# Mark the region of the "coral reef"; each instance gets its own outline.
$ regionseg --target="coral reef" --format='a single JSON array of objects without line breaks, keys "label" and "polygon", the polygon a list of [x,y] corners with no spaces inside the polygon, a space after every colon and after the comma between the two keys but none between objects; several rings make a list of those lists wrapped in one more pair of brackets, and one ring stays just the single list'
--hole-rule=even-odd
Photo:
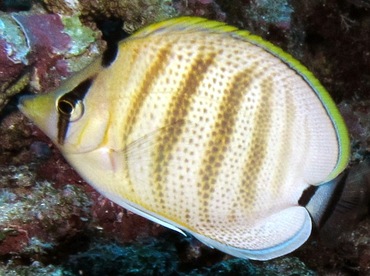
[{"label": "coral reef", "polygon": [[28,166],[10,166],[6,168],[1,168],[1,177],[0,210],[1,214],[0,221],[0,257],[9,253],[16,254],[14,253],[29,255],[38,254],[53,248],[53,243],[62,238],[64,239],[69,236],[73,236],[78,229],[82,229],[90,215],[89,210],[90,202],[83,190],[73,185],[66,185],[61,189],[57,189],[47,182],[35,182],[34,175]]},{"label": "coral reef", "polygon": [[88,275],[171,275],[238,275],[242,276],[257,275],[305,275],[310,276],[315,274],[296,258],[287,258],[282,260],[256,266],[247,260],[237,259],[225,259],[215,264],[202,267],[185,265],[179,257],[178,249],[174,245],[163,238],[160,238],[155,240],[149,239],[144,240],[134,245],[128,246],[123,248],[116,244],[98,243],[93,244],[86,252],[78,255],[71,256],[65,265],[67,271],[66,275],[77,275],[78,272]]},{"label": "coral reef", "polygon": [[210,19],[214,19],[220,21],[225,21],[226,15],[221,9],[217,2],[212,0],[189,0],[185,1],[173,1],[173,5],[180,15],[185,15],[205,17]]},{"label": "coral reef", "polygon": [[352,146],[353,152],[352,157],[353,161],[360,161],[367,157],[370,149],[370,119],[369,115],[370,111],[370,100],[357,100],[355,97],[350,100],[342,102],[339,106],[340,110],[343,115],[348,127],[352,140]]},{"label": "coral reef", "polygon": [[[370,99],[368,88],[370,84],[370,48],[368,32],[370,25],[368,9],[365,5],[361,5],[365,1],[356,1],[357,5],[352,4],[353,1],[336,1],[332,0],[323,2],[318,0],[294,5],[295,12],[292,19],[295,20],[294,33],[301,33],[301,38],[290,45],[289,49],[320,78],[324,85],[333,95],[336,100],[345,99],[356,99],[357,102]],[[301,25],[305,26],[302,34]]]},{"label": "coral reef", "polygon": [[46,91],[59,85],[61,80],[73,73],[79,71],[97,57],[105,46],[104,42],[100,38],[100,32],[92,29],[81,24],[80,19],[76,16],[63,16],[55,14],[51,14],[28,12],[5,14],[7,13],[0,12],[0,63],[0,110],[8,102],[9,98],[24,89],[27,84],[31,85],[27,88],[32,91]]},{"label": "coral reef", "polygon": [[[91,243],[84,251],[77,254],[72,254],[62,261],[60,266],[51,265],[43,266],[41,262],[35,261],[28,267],[9,264],[7,268],[0,266],[0,273],[7,275],[22,275],[22,273],[31,273],[27,275],[64,275],[68,276],[77,275],[89,275],[93,276],[104,275],[218,275],[239,275],[243,276],[258,275],[276,276],[279,275],[315,275],[315,273],[304,265],[298,258],[287,258],[266,263],[255,264],[247,260],[224,258],[213,264],[205,260],[199,260],[191,264],[184,262],[185,259],[179,251],[184,250],[183,245],[179,244],[179,239],[172,236],[167,235],[156,239],[149,238],[141,240],[132,245],[122,246],[114,242],[109,242],[102,240],[98,240]],[[182,241],[183,244],[189,244],[185,241]]]},{"label": "coral reef", "polygon": [[113,1],[105,0],[83,1],[85,0],[69,1],[63,1],[43,0],[48,10],[55,13],[59,13],[67,15],[73,15],[77,14],[89,18],[94,18],[103,17],[108,18],[112,17],[125,19],[125,23],[124,27],[125,31],[130,32],[136,30],[140,27],[148,24],[162,20],[166,18],[174,16],[178,14],[172,6],[172,1],[168,0],[140,0],[136,1],[124,0],[115,0]]},{"label": "coral reef", "polygon": [[[7,103],[9,98],[17,93],[25,87],[29,81],[27,75],[28,74],[21,74],[26,77],[20,76],[24,67],[23,63],[27,63],[27,58],[28,48],[26,40],[22,33],[11,16],[0,12],[0,31],[1,35],[0,40],[0,62],[1,66],[0,73],[0,110]],[[27,79],[24,83],[24,78]]]},{"label": "coral reef", "polygon": [[[30,1],[0,1],[0,163],[0,275],[80,275],[97,275],[102,272],[142,274],[173,272],[178,275],[316,275],[368,275],[370,271],[369,161],[370,129],[369,111],[370,67],[370,4],[362,0],[325,1],[229,0],[206,0],[72,1],[54,0]],[[232,258],[137,216],[108,201],[86,184],[64,160],[49,140],[17,111],[15,95],[27,86],[28,91],[43,93],[56,86],[69,75],[81,69],[105,49],[105,42],[98,27],[104,26],[102,31],[109,44],[112,36],[122,37],[121,24],[128,34],[143,25],[178,15],[196,15],[224,21],[257,34],[280,46],[305,64],[319,79],[338,103],[351,134],[353,153],[346,182],[357,191],[349,190],[339,200],[360,203],[339,205],[344,216],[337,217],[338,209],[327,223],[303,247],[288,256],[264,263]],[[117,30],[112,32],[113,24]]]}]

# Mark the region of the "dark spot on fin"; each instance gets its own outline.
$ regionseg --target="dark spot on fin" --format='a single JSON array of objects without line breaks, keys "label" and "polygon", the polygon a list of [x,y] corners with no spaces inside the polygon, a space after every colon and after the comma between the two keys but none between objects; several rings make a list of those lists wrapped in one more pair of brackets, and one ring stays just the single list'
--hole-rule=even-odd
[{"label": "dark spot on fin", "polygon": [[343,174],[327,183],[317,186],[311,186],[304,191],[299,201],[298,202],[301,206],[305,206],[309,212],[316,228],[320,228],[325,222],[328,218],[332,212],[341,195],[344,184],[346,174]]},{"label": "dark spot on fin", "polygon": [[315,193],[317,189],[317,186],[309,186],[302,194],[301,198],[299,199],[298,204],[301,206],[306,206]]},{"label": "dark spot on fin", "polygon": [[335,246],[341,233],[352,230],[369,212],[370,192],[370,159],[368,159],[351,168],[343,186],[340,196],[326,221],[323,223],[319,232],[320,237],[323,243],[330,246]]},{"label": "dark spot on fin", "polygon": [[94,78],[89,78],[82,82],[78,85],[71,91],[65,94],[60,98],[59,97],[57,105],[58,107],[58,121],[57,125],[58,131],[58,143],[62,145],[64,144],[65,137],[66,137],[71,117],[75,107],[79,101],[83,101],[84,98],[92,84]]},{"label": "dark spot on fin", "polygon": [[337,205],[341,198],[345,185],[348,174],[348,173],[349,172],[345,171],[343,176],[339,179],[337,183],[334,184],[335,186],[333,193],[331,195],[327,195],[330,197],[327,204],[326,208],[323,213],[317,225],[318,228],[322,228],[330,217],[332,216],[337,207]]},{"label": "dark spot on fin", "polygon": [[123,22],[122,20],[105,20],[97,23],[98,27],[102,32],[103,38],[107,43],[107,48],[104,52],[102,58],[102,66],[107,67],[114,61],[117,55],[118,51],[118,42],[130,35],[124,32],[122,28]]}]

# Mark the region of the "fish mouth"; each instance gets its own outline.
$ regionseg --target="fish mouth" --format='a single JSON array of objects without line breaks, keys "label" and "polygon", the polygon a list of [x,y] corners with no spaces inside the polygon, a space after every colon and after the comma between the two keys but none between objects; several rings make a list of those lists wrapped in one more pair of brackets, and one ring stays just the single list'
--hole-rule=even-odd
[{"label": "fish mouth", "polygon": [[18,109],[23,113],[28,113],[26,112],[27,108],[27,105],[37,96],[35,95],[23,95],[19,97],[17,105]]},{"label": "fish mouth", "polygon": [[20,111],[37,126],[50,137],[51,135],[53,138],[54,134],[50,132],[54,132],[52,123],[55,121],[56,112],[55,105],[55,96],[51,94],[44,94],[38,95],[35,94],[31,95],[23,95],[19,97],[17,106]]},{"label": "fish mouth", "polygon": [[52,111],[54,108],[54,99],[50,94],[46,94],[38,95],[35,94],[31,95],[23,95],[19,97],[17,106],[18,108],[21,112],[32,120],[37,120],[37,118],[50,115]]},{"label": "fish mouth", "polygon": [[32,120],[34,119],[31,113],[32,113],[31,111],[33,110],[32,105],[32,103],[36,97],[36,95],[21,95],[23,96],[19,97],[17,105],[18,109],[27,117]]}]

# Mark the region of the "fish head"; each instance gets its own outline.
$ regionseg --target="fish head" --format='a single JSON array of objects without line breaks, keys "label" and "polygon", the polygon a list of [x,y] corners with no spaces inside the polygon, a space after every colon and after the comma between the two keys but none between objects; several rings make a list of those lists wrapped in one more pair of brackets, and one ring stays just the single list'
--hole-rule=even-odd
[{"label": "fish head", "polygon": [[[103,120],[97,120],[93,113],[96,112],[95,106],[91,106],[91,102],[87,102],[86,95],[90,90],[94,83],[96,72],[99,66],[100,61],[97,61],[73,77],[64,82],[59,88],[46,94],[28,95],[20,97],[18,107],[23,114],[27,116],[30,120],[42,130],[63,153],[79,153],[89,151],[97,147],[101,140],[92,138],[92,133],[104,135],[99,130],[101,126],[101,122],[104,121],[104,116],[97,116]],[[105,104],[100,101],[99,106],[103,109],[102,104]],[[100,115],[105,113],[100,111]],[[96,119],[91,120],[92,116]],[[90,123],[93,122],[93,127]]]}]

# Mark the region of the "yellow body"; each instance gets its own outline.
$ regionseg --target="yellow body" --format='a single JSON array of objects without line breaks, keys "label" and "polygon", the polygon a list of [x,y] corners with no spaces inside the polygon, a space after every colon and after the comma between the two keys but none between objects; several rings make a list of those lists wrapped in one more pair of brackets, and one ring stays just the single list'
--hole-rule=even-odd
[{"label": "yellow body", "polygon": [[[311,231],[311,220],[306,209],[298,205],[299,198],[307,187],[331,180],[345,168],[349,154],[349,141],[344,123],[330,97],[317,81],[303,66],[279,49],[259,38],[220,23],[198,18],[180,18],[150,26],[120,43],[117,56],[109,67],[103,68],[98,61],[68,81],[54,93],[23,99],[20,108],[28,116],[56,143],[67,160],[87,181],[104,195],[128,209],[175,230],[190,232],[205,243],[236,256],[265,260],[285,254],[295,249],[307,239]],[[88,78],[92,84],[78,104],[83,104],[83,114],[69,121],[63,137],[58,129],[58,102],[63,95],[72,94],[76,86]]]}]

